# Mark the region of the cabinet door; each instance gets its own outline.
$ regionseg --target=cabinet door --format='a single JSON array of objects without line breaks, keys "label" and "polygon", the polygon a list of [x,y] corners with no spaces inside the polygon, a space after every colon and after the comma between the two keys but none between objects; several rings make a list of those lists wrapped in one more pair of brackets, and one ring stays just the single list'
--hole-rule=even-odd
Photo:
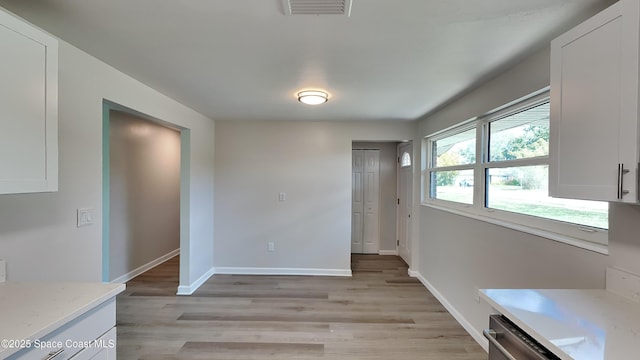
[{"label": "cabinet door", "polygon": [[[636,197],[635,182],[637,159],[637,111],[638,57],[637,0],[619,2],[551,42],[551,122],[550,145],[550,192],[551,196],[582,199],[635,202]],[[624,183],[624,190],[630,192],[623,197],[619,189],[620,181]],[[624,174],[619,174],[619,163],[631,171]]]},{"label": "cabinet door", "polygon": [[116,360],[116,328],[114,327],[90,344],[92,345],[84,349],[69,359],[70,360]]},{"label": "cabinet door", "polygon": [[0,142],[0,194],[51,191],[57,190],[57,66],[57,41],[47,34],[0,10],[0,54],[2,54],[2,66],[0,66]]}]

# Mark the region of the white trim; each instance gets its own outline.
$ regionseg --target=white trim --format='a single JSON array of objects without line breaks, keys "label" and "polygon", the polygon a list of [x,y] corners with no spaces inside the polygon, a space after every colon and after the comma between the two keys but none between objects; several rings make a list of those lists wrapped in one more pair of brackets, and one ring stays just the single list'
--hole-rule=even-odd
[{"label": "white trim", "polygon": [[302,268],[270,268],[248,267],[216,267],[216,274],[248,275],[290,275],[313,276],[342,276],[349,277],[353,275],[350,269],[324,269]]},{"label": "white trim", "polygon": [[488,342],[480,332],[476,330],[466,318],[447,300],[443,294],[442,294],[418,272],[409,269],[409,275],[418,279],[432,294],[447,310],[458,322],[474,339],[484,350],[488,352]]},{"label": "white trim", "polygon": [[398,255],[398,251],[397,249],[395,250],[379,250],[378,255],[392,255],[396,256]]},{"label": "white trim", "polygon": [[486,216],[483,216],[472,212],[455,209],[430,203],[424,203],[421,205],[443,211],[449,212],[458,215],[467,217],[511,229],[534,235],[556,241],[598,253],[608,255],[609,253],[608,246],[572,237],[541,229],[515,223]]},{"label": "white trim", "polygon": [[194,293],[198,288],[212,276],[216,273],[216,268],[211,268],[204,274],[190,285],[180,285],[177,290],[177,295],[190,295]]},{"label": "white trim", "polygon": [[178,248],[164,255],[141,266],[115,279],[110,281],[110,283],[119,283],[121,284],[125,283],[139,275],[159,265],[180,254],[180,249]]}]

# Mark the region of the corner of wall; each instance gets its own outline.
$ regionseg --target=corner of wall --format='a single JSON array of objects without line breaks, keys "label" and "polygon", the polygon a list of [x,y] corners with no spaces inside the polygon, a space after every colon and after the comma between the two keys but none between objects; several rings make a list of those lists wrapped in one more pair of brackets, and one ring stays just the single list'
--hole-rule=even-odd
[{"label": "corner of wall", "polygon": [[188,285],[180,285],[177,290],[177,295],[183,296],[184,295],[186,296],[191,295],[203,284],[212,276],[216,273],[215,268],[212,268],[205,272],[202,276],[192,283]]}]

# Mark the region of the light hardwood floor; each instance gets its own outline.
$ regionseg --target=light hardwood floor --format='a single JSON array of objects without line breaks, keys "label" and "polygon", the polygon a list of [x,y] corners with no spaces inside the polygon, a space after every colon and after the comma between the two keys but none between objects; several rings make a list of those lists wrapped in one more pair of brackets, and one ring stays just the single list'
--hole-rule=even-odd
[{"label": "light hardwood floor", "polygon": [[407,276],[407,265],[396,256],[354,255],[352,259],[353,277],[257,276],[215,275],[191,296],[176,296],[179,258],[175,258],[127,282],[127,290],[117,297],[118,360],[139,359],[223,359],[228,360],[297,359],[324,359],[411,360],[415,359],[484,360],[488,356],[431,294],[418,281]]}]

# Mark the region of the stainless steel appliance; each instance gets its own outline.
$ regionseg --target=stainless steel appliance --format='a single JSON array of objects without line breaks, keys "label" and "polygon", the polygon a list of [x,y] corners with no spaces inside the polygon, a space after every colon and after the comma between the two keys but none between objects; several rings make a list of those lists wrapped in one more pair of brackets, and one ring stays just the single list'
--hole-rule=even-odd
[{"label": "stainless steel appliance", "polygon": [[490,328],[483,331],[484,336],[489,340],[489,360],[555,360],[560,358],[553,354],[512,323],[505,317],[501,315],[490,315]]}]

